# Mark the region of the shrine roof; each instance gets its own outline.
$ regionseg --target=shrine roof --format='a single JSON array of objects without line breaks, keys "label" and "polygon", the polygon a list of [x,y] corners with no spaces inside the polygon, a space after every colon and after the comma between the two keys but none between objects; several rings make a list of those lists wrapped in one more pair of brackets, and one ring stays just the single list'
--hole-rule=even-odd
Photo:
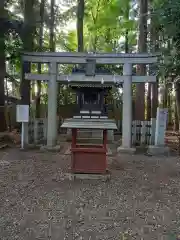
[{"label": "shrine roof", "polygon": [[65,119],[64,123],[60,126],[63,128],[78,129],[92,129],[109,130],[116,130],[117,128],[115,121],[116,120],[106,119],[78,119],[73,118],[69,119]]}]

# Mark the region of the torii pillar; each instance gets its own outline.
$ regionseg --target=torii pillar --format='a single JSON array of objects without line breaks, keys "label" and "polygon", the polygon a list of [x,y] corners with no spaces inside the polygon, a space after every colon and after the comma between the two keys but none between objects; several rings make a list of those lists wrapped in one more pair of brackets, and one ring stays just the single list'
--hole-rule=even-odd
[{"label": "torii pillar", "polygon": [[52,147],[56,146],[57,136],[57,63],[55,62],[53,62],[49,64],[50,81],[49,79],[48,84],[48,112],[47,131],[47,147],[49,148],[54,148]]},{"label": "torii pillar", "polygon": [[127,153],[133,153],[135,152],[135,148],[132,148],[131,140],[132,134],[132,64],[130,63],[125,63],[123,66],[123,76],[126,76],[126,79],[124,80],[123,87],[123,107],[122,126],[122,144],[118,149],[117,148],[118,152]]}]

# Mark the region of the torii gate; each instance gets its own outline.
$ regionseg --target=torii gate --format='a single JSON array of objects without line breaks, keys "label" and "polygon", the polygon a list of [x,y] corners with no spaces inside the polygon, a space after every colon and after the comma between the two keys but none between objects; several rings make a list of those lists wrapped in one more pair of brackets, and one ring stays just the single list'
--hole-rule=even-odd
[{"label": "torii gate", "polygon": [[[25,73],[25,80],[35,80],[48,81],[48,115],[47,146],[52,147],[56,144],[57,134],[57,123],[56,119],[57,101],[57,80],[63,84],[69,84],[69,82],[95,82],[102,83],[104,82],[113,84],[119,83],[123,83],[123,108],[122,131],[122,144],[121,149],[127,151],[132,150],[131,145],[132,114],[132,90],[131,83],[137,83],[156,82],[156,76],[132,76],[132,64],[152,64],[157,63],[157,54],[125,54],[113,53],[107,54],[85,53],[81,53],[49,52],[45,53],[37,52],[26,52],[22,54],[22,62],[39,63],[49,63],[49,74],[41,74]],[[88,64],[89,60],[95,61],[96,64],[111,64],[116,65],[123,64],[123,76],[119,75],[103,75],[87,76],[84,74],[77,74],[63,75],[58,73],[58,64]]]}]

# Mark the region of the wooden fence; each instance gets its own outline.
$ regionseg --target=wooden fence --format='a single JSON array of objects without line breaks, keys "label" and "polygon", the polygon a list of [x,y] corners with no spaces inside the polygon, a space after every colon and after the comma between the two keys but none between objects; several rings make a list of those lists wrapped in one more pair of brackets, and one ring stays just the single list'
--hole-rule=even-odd
[{"label": "wooden fence", "polygon": [[[151,121],[147,121],[133,120],[132,123],[132,145],[153,145],[155,140],[155,133],[156,123],[156,119],[151,119]],[[121,120],[117,120],[116,122],[118,130],[114,132],[116,133],[114,134],[122,134],[122,122]]]},{"label": "wooden fence", "polygon": [[140,121],[136,120],[132,122],[132,145],[154,145],[155,138],[156,120],[157,119],[151,119],[151,121]]},{"label": "wooden fence", "polygon": [[28,134],[28,140],[29,144],[44,143],[46,141],[47,137],[47,119],[45,118],[40,118],[38,119],[32,119],[29,121]]},{"label": "wooden fence", "polygon": [[[154,143],[155,135],[156,119],[152,119],[151,121],[137,121],[137,120],[132,122],[132,145],[153,145]],[[45,118],[42,118],[38,119],[31,119],[29,123],[28,135],[29,143],[42,143],[46,142],[47,138],[47,119]],[[64,129],[61,129],[60,127],[63,121],[63,119],[57,119],[58,127],[58,133],[61,134],[66,134],[68,130]],[[118,119],[117,124],[118,130],[114,134],[121,133],[121,123]]]}]

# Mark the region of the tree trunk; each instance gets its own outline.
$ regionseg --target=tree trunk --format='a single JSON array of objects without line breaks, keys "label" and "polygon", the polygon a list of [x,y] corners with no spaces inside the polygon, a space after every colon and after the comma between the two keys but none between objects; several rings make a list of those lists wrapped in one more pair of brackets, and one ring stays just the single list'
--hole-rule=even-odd
[{"label": "tree trunk", "polygon": [[128,30],[126,30],[125,37],[125,53],[128,53],[129,51],[129,34]]},{"label": "tree trunk", "polygon": [[[125,34],[125,53],[129,53],[129,33],[128,29],[126,29]],[[125,10],[125,20],[128,21],[129,21],[130,6],[130,1],[127,1],[127,4]]]},{"label": "tree trunk", "polygon": [[152,90],[150,91],[152,91],[151,106],[151,118],[156,118],[158,103],[158,83],[152,83],[151,86]]},{"label": "tree trunk", "polygon": [[35,83],[33,80],[31,83],[31,100],[33,100],[33,103],[36,99],[35,90]]},{"label": "tree trunk", "polygon": [[77,36],[78,48],[78,52],[82,52],[84,51],[84,47],[83,32],[85,31],[83,31],[84,11],[84,6],[85,8],[84,0],[78,0],[77,11]]},{"label": "tree trunk", "polygon": [[177,107],[176,100],[175,98],[174,105],[174,129],[172,130],[177,131],[179,131],[179,125],[178,120]]},{"label": "tree trunk", "polygon": [[[157,42],[158,36],[158,32],[154,24],[155,20],[154,21],[154,16],[151,9],[152,0],[150,2],[151,24],[150,35],[150,52],[154,52],[158,51],[159,47],[158,40]],[[156,83],[152,83],[150,84],[151,86],[151,118],[156,118],[158,103],[158,78],[157,76],[157,81]],[[156,68],[154,64],[151,64],[150,67],[150,74],[155,74],[156,70]]]},{"label": "tree trunk", "polygon": [[[2,28],[0,32],[0,132],[2,132],[6,130],[6,126],[5,111],[5,103],[4,82],[6,70],[5,59],[5,33]],[[5,17],[6,13],[5,8],[5,0],[1,0],[0,3],[0,15],[1,17]]]},{"label": "tree trunk", "polygon": [[172,94],[169,90],[167,96],[167,100],[168,114],[168,125],[172,126],[172,97],[171,99]]},{"label": "tree trunk", "polygon": [[[33,43],[35,31],[35,23],[34,10],[35,0],[25,0],[24,7],[24,27],[22,35],[23,46],[23,50],[29,52],[27,51],[31,52],[33,49]],[[21,90],[21,99],[23,104],[30,104],[30,81],[24,79],[24,74],[30,72],[31,66],[31,64],[26,62],[25,61],[22,67],[22,71]]]},{"label": "tree trunk", "polygon": [[[51,52],[55,52],[56,50],[55,34],[55,0],[51,0],[51,6],[50,19],[51,17],[50,26],[50,34],[49,47]],[[58,84],[57,87],[58,88],[57,91],[57,102],[60,102],[58,101],[59,97],[60,89],[60,84]],[[59,112],[59,104],[57,104],[57,115]]]},{"label": "tree trunk", "polygon": [[[165,82],[165,87],[163,99],[163,108],[167,108],[168,106],[168,87],[166,83]],[[165,79],[165,81],[166,81],[166,80]]]},{"label": "tree trunk", "polygon": [[178,80],[176,81],[175,82],[175,93],[176,101],[177,113],[179,126],[180,129],[180,81]]},{"label": "tree trunk", "polygon": [[[44,16],[45,0],[41,0],[40,9],[40,22],[41,20],[39,31],[39,51],[42,51],[43,49],[43,32]],[[36,118],[40,118],[40,112],[41,108],[40,110],[41,94],[41,81],[37,81],[37,89],[36,106]],[[41,63],[38,63],[38,73],[41,74]]]},{"label": "tree trunk", "polygon": [[55,4],[55,0],[51,0],[51,17],[50,32],[50,50],[51,52],[55,52],[55,37],[54,33],[55,17],[55,10],[54,12]]},{"label": "tree trunk", "polygon": [[146,117],[148,121],[151,119],[151,85],[149,82],[148,86],[147,99],[147,117]]},{"label": "tree trunk", "polygon": [[[139,0],[140,13],[139,20],[139,32],[138,45],[138,49],[139,53],[142,53],[147,52],[147,20],[148,4],[148,0]],[[135,111],[135,115],[136,120],[144,120],[145,114],[145,84],[143,83],[138,83],[136,86],[136,92]],[[139,64],[137,70],[137,75],[146,75],[146,65],[142,64]]]}]

